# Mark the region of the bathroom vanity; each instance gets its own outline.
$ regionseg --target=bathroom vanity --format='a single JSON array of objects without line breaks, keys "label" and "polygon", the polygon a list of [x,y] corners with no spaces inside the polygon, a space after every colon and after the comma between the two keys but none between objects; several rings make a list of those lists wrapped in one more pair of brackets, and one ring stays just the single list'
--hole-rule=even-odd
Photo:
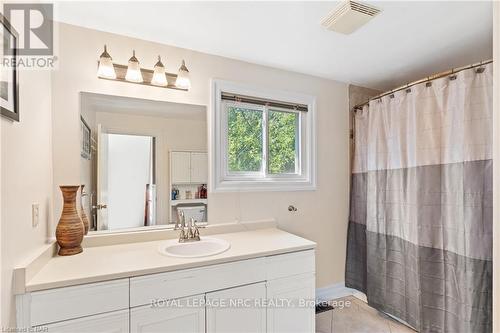
[{"label": "bathroom vanity", "polygon": [[231,246],[227,251],[213,256],[192,258],[177,258],[164,255],[159,251],[166,241],[156,241],[89,247],[80,255],[69,257],[53,257],[26,283],[24,293],[17,295],[17,313],[18,327],[47,327],[51,333],[60,332],[173,332],[314,332],[315,264],[315,243],[275,228],[268,228],[210,236],[229,242]]}]

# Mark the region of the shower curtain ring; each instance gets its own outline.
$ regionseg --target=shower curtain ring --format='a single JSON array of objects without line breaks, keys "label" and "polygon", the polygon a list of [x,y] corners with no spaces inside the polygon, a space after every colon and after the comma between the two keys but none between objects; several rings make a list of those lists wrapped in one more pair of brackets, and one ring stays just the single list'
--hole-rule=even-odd
[{"label": "shower curtain ring", "polygon": [[450,81],[452,81],[456,79],[458,77],[453,73],[455,73],[454,68],[452,68],[451,73],[451,75],[449,77]]},{"label": "shower curtain ring", "polygon": [[475,72],[479,74],[484,72],[485,70],[485,68],[481,65],[483,65],[483,61],[480,61],[479,65],[480,66],[476,68]]}]

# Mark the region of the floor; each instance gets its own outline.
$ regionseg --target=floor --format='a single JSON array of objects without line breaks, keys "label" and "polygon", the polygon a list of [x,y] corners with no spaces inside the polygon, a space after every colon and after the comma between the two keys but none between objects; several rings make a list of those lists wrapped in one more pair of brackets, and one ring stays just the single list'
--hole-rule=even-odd
[{"label": "floor", "polygon": [[415,331],[404,325],[392,319],[386,315],[374,309],[364,302],[353,296],[349,296],[331,301],[330,303],[335,309],[323,312],[316,315],[316,333],[407,333],[415,333]]}]

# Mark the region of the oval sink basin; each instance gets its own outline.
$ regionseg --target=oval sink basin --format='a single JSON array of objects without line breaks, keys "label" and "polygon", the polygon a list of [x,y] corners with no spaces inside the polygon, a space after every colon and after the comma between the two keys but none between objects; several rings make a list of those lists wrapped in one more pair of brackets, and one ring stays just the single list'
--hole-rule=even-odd
[{"label": "oval sink basin", "polygon": [[168,256],[186,258],[190,258],[210,256],[222,253],[230,248],[230,243],[224,240],[210,237],[202,237],[200,241],[195,241],[183,243],[179,243],[177,239],[171,240],[161,244],[159,248],[160,253]]}]

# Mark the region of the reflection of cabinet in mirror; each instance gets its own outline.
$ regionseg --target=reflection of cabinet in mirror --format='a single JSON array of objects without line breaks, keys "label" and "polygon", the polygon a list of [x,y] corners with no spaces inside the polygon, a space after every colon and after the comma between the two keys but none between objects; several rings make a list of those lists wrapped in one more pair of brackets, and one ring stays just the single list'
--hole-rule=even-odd
[{"label": "reflection of cabinet in mirror", "polygon": [[206,152],[197,152],[175,151],[171,151],[171,176],[172,184],[206,184],[208,176],[208,161]]},{"label": "reflection of cabinet in mirror", "polygon": [[196,151],[170,151],[170,174],[171,194],[170,198],[171,214],[171,219],[175,224],[178,220],[178,214],[182,211],[188,221],[192,217],[198,222],[206,222],[207,218],[207,205],[206,186],[208,179],[208,157],[206,152]]}]

